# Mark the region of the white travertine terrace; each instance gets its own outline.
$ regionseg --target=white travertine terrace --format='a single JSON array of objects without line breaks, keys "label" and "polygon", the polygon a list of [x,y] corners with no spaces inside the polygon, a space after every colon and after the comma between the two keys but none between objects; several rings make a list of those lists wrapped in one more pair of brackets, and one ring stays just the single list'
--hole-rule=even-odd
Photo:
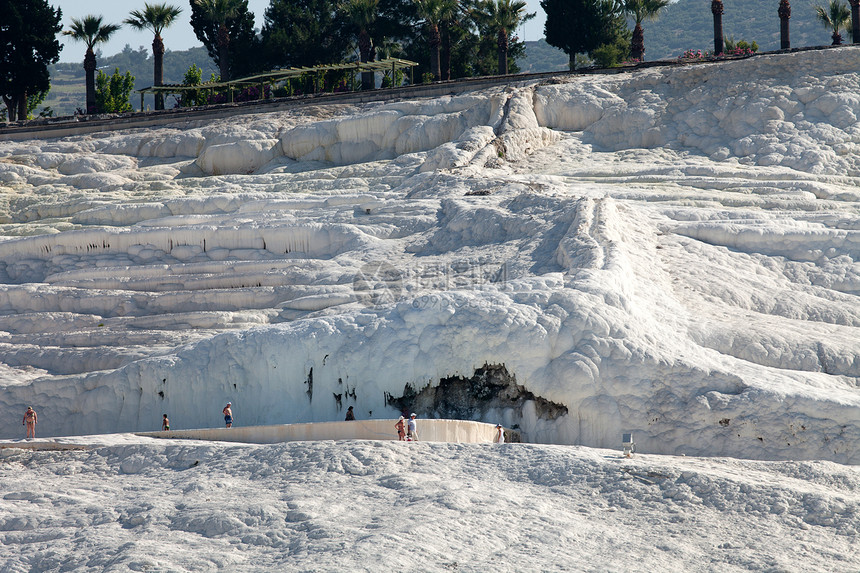
[{"label": "white travertine terrace", "polygon": [[189,427],[217,426],[222,402],[232,398],[247,425],[330,421],[349,403],[366,418],[388,418],[396,413],[385,396],[397,397],[455,375],[469,377],[483,364],[503,364],[527,393],[567,407],[567,414],[550,420],[535,407],[482,411],[482,420],[520,427],[525,441],[614,447],[622,431],[634,431],[642,452],[860,463],[856,442],[860,439],[860,153],[860,51],[847,48],[758,57],[734,62],[519,83],[458,96],[390,103],[314,107],[145,130],[132,130],[0,144],[0,407],[14,412],[37,400],[48,436],[152,430],[165,410]]}]

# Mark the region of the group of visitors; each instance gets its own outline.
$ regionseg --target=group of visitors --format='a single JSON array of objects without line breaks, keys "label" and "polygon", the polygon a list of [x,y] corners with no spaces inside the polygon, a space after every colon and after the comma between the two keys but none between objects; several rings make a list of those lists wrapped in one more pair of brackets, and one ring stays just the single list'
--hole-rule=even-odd
[{"label": "group of visitors", "polygon": [[[412,413],[407,421],[402,414],[395,425],[395,429],[397,430],[399,441],[418,441],[417,421],[416,423],[417,414]],[[352,405],[347,410],[345,421],[354,421],[355,417]]]},{"label": "group of visitors", "polygon": [[418,435],[416,418],[417,416],[414,412],[406,422],[404,416],[400,416],[399,421],[395,424],[398,434],[399,441],[418,441]]},{"label": "group of visitors", "polygon": [[[233,422],[232,405],[229,401],[222,411],[225,420],[226,428],[231,428]],[[170,431],[170,421],[166,413],[163,415],[161,429],[163,431]]]},{"label": "group of visitors", "polygon": [[[417,420],[417,413],[412,413],[407,421],[402,414],[395,425],[398,435],[398,441],[418,441]],[[35,411],[32,407],[28,407],[23,419],[23,423],[26,427],[27,433],[27,439],[35,439],[35,428],[37,421],[37,415]],[[222,411],[225,420],[226,428],[231,428],[233,423],[232,403],[229,401]],[[505,443],[504,430],[501,424],[496,425],[496,433],[493,441],[496,443]],[[164,431],[170,431],[170,423],[167,414],[163,414],[161,430]],[[355,418],[353,406],[349,406],[344,420],[354,422]]]}]

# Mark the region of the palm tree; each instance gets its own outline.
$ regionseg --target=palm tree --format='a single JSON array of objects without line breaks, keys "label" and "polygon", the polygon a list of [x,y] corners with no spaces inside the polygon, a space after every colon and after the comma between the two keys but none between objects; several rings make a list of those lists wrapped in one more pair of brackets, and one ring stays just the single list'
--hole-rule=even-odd
[{"label": "palm tree", "polygon": [[778,9],[778,15],[780,19],[780,39],[781,37],[780,49],[785,50],[790,49],[790,35],[789,22],[791,15],[791,9],[789,0],[781,0]]},{"label": "palm tree", "polygon": [[852,40],[854,44],[860,42],[860,0],[848,0],[851,7],[852,35]]},{"label": "palm tree", "polygon": [[644,31],[641,24],[645,19],[655,19],[660,11],[668,5],[669,0],[622,0],[621,5],[622,10],[633,17],[635,24],[632,36],[631,49],[631,55],[634,60],[643,60],[645,51],[644,36]]},{"label": "palm tree", "polygon": [[714,55],[722,54],[724,50],[724,45],[722,21],[722,16],[724,12],[724,8],[722,0],[712,0],[711,5],[711,10],[713,15],[714,29]]},{"label": "palm tree", "polygon": [[[375,61],[373,43],[370,34],[370,30],[376,19],[379,0],[347,0],[342,5],[342,9],[347,18],[358,30],[358,45],[361,63],[371,62]],[[362,72],[362,90],[369,90],[375,87],[374,71]]]},{"label": "palm tree", "polygon": [[536,13],[525,13],[527,3],[523,0],[487,0],[477,5],[477,10],[473,10],[473,15],[478,21],[483,23],[490,32],[496,32],[498,52],[498,74],[503,75],[508,74],[508,64],[507,57],[509,45],[510,32],[515,30],[522,23],[534,17]]},{"label": "palm tree", "polygon": [[430,50],[430,67],[435,81],[441,81],[440,54],[441,37],[440,30],[440,26],[443,20],[445,9],[446,0],[412,0],[415,2],[419,17],[425,21],[428,29],[428,38]]},{"label": "palm tree", "polygon": [[102,16],[88,15],[81,19],[73,19],[70,29],[63,31],[63,34],[69,36],[73,39],[83,41],[87,46],[84,62],[86,91],[86,114],[96,113],[95,81],[96,59],[93,48],[97,44],[107,42],[112,35],[122,27],[117,24],[102,24]]},{"label": "palm tree", "polygon": [[847,25],[851,17],[851,12],[847,5],[838,0],[831,0],[826,8],[819,5],[814,7],[816,12],[817,19],[823,23],[826,29],[833,30],[832,36],[833,41],[832,45],[840,45],[842,42],[842,38],[839,32],[840,29]]},{"label": "palm tree", "polygon": [[219,26],[217,41],[219,53],[219,69],[222,82],[230,80],[229,59],[229,50],[230,38],[227,23],[237,17],[239,13],[239,9],[241,0],[192,0],[203,12],[205,18]]},{"label": "palm tree", "polygon": [[451,63],[452,33],[456,33],[456,28],[461,26],[462,22],[459,16],[464,12],[458,0],[445,0],[440,10],[440,34],[441,38],[440,55],[440,67],[441,79],[446,80],[451,80]]},{"label": "palm tree", "polygon": [[[161,34],[163,29],[170,26],[182,11],[181,8],[164,3],[160,4],[152,4],[146,3],[143,11],[137,10],[130,12],[130,17],[123,22],[139,30],[150,29],[154,34],[154,39],[152,43],[154,64],[154,76],[153,85],[158,86],[163,85],[163,58],[165,50]],[[155,109],[164,109],[163,94],[157,93],[155,97]]]}]

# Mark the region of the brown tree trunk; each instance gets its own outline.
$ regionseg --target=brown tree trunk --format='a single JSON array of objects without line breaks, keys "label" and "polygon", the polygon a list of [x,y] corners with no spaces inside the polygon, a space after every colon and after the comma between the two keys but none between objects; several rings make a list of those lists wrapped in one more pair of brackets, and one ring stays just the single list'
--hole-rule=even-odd
[{"label": "brown tree trunk", "polygon": [[832,44],[834,46],[843,44],[842,43],[842,39],[841,34],[840,35],[837,31],[833,31],[835,32],[831,35],[833,41]]},{"label": "brown tree trunk", "polygon": [[[155,35],[152,45],[153,51],[154,71],[153,86],[159,86],[163,85],[163,58],[165,51],[164,45],[160,35]],[[164,97],[162,93],[156,91],[155,98],[155,110],[164,110]]]},{"label": "brown tree trunk", "polygon": [[644,31],[640,23],[636,23],[632,34],[631,51],[631,57],[635,60],[641,61],[644,60],[645,47],[644,42]]},{"label": "brown tree trunk", "polygon": [[96,113],[95,83],[96,59],[92,48],[88,48],[86,52],[84,62],[86,94],[86,114],[92,114]]},{"label": "brown tree trunk", "polygon": [[[373,60],[372,55],[372,40],[366,30],[361,30],[359,37],[359,44],[360,60],[363,64]],[[373,71],[363,71],[361,74],[361,90],[372,90],[375,86],[375,77]]]},{"label": "brown tree trunk", "polygon": [[714,27],[714,56],[724,53],[724,47],[722,21],[722,15],[724,10],[722,0],[712,0],[711,5],[711,10],[713,15]]},{"label": "brown tree trunk", "polygon": [[450,32],[447,25],[441,30],[441,40],[442,42],[440,50],[440,66],[441,76],[443,80],[451,80],[451,43]]},{"label": "brown tree trunk", "polygon": [[852,31],[852,43],[860,43],[860,0],[849,0],[851,7]]},{"label": "brown tree trunk", "polygon": [[7,121],[11,122],[15,121],[16,116],[17,106],[15,102],[10,98],[3,94],[2,98],[6,106],[7,110]]},{"label": "brown tree trunk", "polygon": [[508,75],[508,63],[507,59],[508,47],[508,38],[507,31],[503,28],[498,31],[497,41],[498,53],[498,73],[501,75]]},{"label": "brown tree trunk", "polygon": [[18,120],[26,120],[28,117],[28,113],[27,106],[28,100],[26,91],[24,91],[19,94],[18,98]]},{"label": "brown tree trunk", "polygon": [[229,47],[230,41],[229,32],[226,25],[222,23],[219,28],[217,37],[219,52],[219,64],[220,82],[226,82],[230,80],[229,53]]},{"label": "brown tree trunk", "polygon": [[432,26],[430,32],[430,42],[431,72],[434,77],[434,81],[441,81],[440,52],[441,39],[439,30],[437,26]]},{"label": "brown tree trunk", "polygon": [[789,0],[780,0],[778,11],[778,13],[780,20],[780,35],[781,41],[780,45],[782,50],[790,49],[789,21],[791,16],[791,9]]}]

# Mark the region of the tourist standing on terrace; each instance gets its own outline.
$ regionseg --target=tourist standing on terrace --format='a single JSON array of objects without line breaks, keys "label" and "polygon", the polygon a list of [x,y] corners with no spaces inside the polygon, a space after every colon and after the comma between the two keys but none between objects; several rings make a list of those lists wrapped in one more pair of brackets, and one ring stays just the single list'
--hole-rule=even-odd
[{"label": "tourist standing on terrace", "polygon": [[29,406],[24,416],[22,424],[26,426],[27,439],[35,439],[35,427],[37,423],[37,413]]},{"label": "tourist standing on terrace", "polygon": [[494,443],[505,443],[505,439],[503,426],[501,424],[497,424],[496,429],[496,433],[494,439]]},{"label": "tourist standing on terrace", "polygon": [[168,431],[170,428],[170,423],[167,414],[163,414],[162,427],[162,431]]},{"label": "tourist standing on terrace", "polygon": [[233,415],[231,407],[231,402],[228,402],[224,409],[222,411],[225,420],[226,428],[231,428],[233,421]]},{"label": "tourist standing on terrace", "polygon": [[405,427],[404,420],[405,420],[404,416],[400,416],[399,421],[395,424],[395,428],[397,429],[399,441],[405,441]]},{"label": "tourist standing on terrace", "polygon": [[353,410],[353,406],[349,406],[346,414],[345,421],[353,421],[355,420],[355,416]]},{"label": "tourist standing on terrace", "polygon": [[417,429],[416,414],[412,413],[409,420],[407,424],[407,441],[418,441],[418,434]]}]

